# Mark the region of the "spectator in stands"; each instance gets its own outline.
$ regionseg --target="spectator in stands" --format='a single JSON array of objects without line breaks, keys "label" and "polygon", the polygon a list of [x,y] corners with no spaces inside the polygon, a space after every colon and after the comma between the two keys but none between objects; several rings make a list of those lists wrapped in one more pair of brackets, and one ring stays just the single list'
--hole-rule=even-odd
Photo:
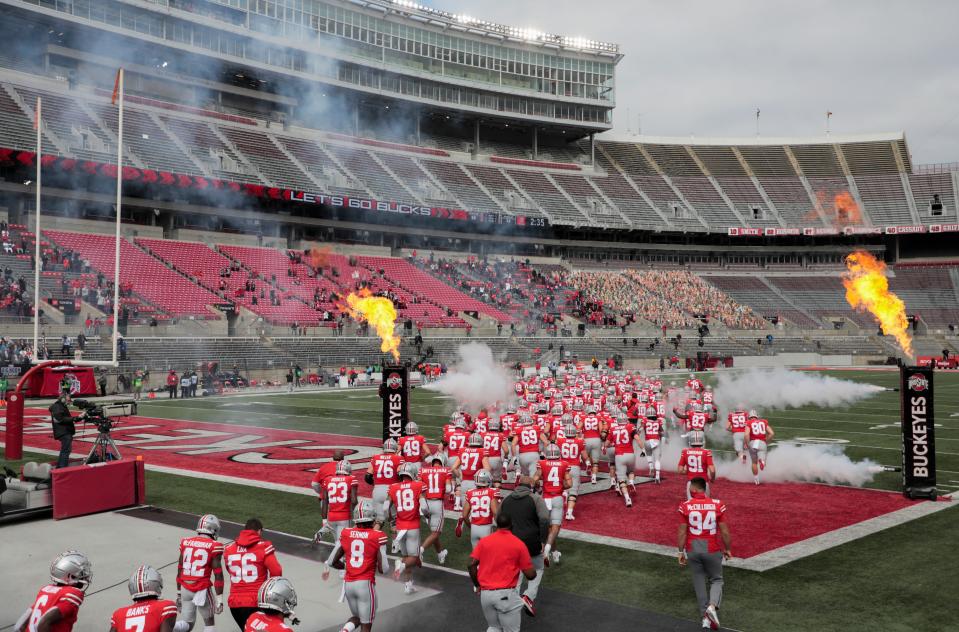
[{"label": "spectator in stands", "polygon": [[64,334],[61,338],[61,345],[60,354],[66,357],[70,357],[72,354],[72,338]]}]

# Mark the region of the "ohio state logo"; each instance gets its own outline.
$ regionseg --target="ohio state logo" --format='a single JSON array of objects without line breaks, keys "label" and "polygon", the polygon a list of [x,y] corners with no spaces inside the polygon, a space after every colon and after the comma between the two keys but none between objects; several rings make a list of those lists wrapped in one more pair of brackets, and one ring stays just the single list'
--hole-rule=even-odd
[{"label": "ohio state logo", "polygon": [[74,373],[67,373],[64,378],[65,380],[69,382],[69,391],[70,395],[78,394],[81,390],[81,383]]},{"label": "ohio state logo", "polygon": [[398,373],[391,373],[387,378],[386,383],[388,387],[395,390],[401,388],[403,383],[402,378]]},{"label": "ohio state logo", "polygon": [[913,374],[908,379],[907,383],[910,390],[917,392],[922,392],[927,390],[929,385],[928,379],[923,374]]}]

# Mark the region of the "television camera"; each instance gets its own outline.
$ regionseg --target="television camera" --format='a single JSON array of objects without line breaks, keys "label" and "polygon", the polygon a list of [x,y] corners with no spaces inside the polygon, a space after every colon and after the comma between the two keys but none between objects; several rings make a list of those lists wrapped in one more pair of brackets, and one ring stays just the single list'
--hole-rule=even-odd
[{"label": "television camera", "polygon": [[125,417],[136,414],[137,403],[132,400],[115,401],[108,403],[102,403],[81,399],[76,399],[71,402],[83,411],[79,419],[81,423],[94,425],[98,433],[91,450],[84,462],[86,464],[119,460],[121,456],[119,450],[110,435],[111,430],[119,423],[119,418]]}]

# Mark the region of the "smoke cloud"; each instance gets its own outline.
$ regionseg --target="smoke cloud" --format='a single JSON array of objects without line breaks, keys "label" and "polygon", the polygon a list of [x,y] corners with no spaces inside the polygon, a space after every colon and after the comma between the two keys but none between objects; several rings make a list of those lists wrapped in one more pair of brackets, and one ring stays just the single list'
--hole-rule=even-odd
[{"label": "smoke cloud", "polygon": [[[760,480],[764,482],[822,482],[832,484],[845,484],[860,486],[871,481],[880,466],[872,460],[854,461],[844,454],[842,448],[836,445],[819,445],[784,443],[778,443],[767,453],[766,468],[760,473]],[[717,462],[717,476],[736,482],[752,482],[752,474],[749,463],[743,464],[734,459]]]},{"label": "smoke cloud", "polygon": [[458,350],[459,359],[442,378],[435,382],[424,386],[428,390],[436,391],[453,397],[459,404],[474,412],[483,407],[489,406],[498,401],[505,401],[512,397],[512,381],[506,370],[495,360],[491,349],[487,345],[473,342],[460,346]]},{"label": "smoke cloud", "polygon": [[721,411],[729,410],[741,404],[749,409],[772,410],[814,405],[826,407],[837,407],[848,406],[884,390],[881,386],[853,382],[816,374],[790,371],[781,368],[772,370],[753,369],[741,374],[720,374],[715,391],[716,402]]}]

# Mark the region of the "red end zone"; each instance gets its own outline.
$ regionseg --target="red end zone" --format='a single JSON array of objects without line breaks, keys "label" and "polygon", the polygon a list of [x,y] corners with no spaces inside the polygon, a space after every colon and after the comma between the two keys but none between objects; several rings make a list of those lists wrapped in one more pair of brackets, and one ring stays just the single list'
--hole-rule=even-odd
[{"label": "red end zone", "polygon": [[[313,469],[331,458],[334,449],[345,448],[355,469],[364,468],[370,456],[379,452],[379,440],[340,435],[214,423],[171,420],[136,416],[127,419],[111,433],[125,458],[141,455],[148,466],[182,470],[184,474],[217,475],[261,485],[292,486],[308,491]],[[729,508],[728,518],[733,536],[733,552],[737,558],[748,558],[917,504],[896,493],[812,484],[741,484],[720,479],[712,487],[712,494],[725,502]],[[634,508],[627,511],[617,493],[606,491],[583,496],[577,505],[575,522],[566,522],[563,528],[595,536],[670,547],[675,547],[678,504],[685,498],[685,478],[672,473],[661,485],[643,484],[637,490]],[[52,439],[46,410],[28,409],[25,417],[24,447],[56,451],[60,445]],[[96,434],[95,429],[81,427],[75,439],[74,454],[86,453]],[[363,495],[369,495],[369,488],[359,476]]]}]

